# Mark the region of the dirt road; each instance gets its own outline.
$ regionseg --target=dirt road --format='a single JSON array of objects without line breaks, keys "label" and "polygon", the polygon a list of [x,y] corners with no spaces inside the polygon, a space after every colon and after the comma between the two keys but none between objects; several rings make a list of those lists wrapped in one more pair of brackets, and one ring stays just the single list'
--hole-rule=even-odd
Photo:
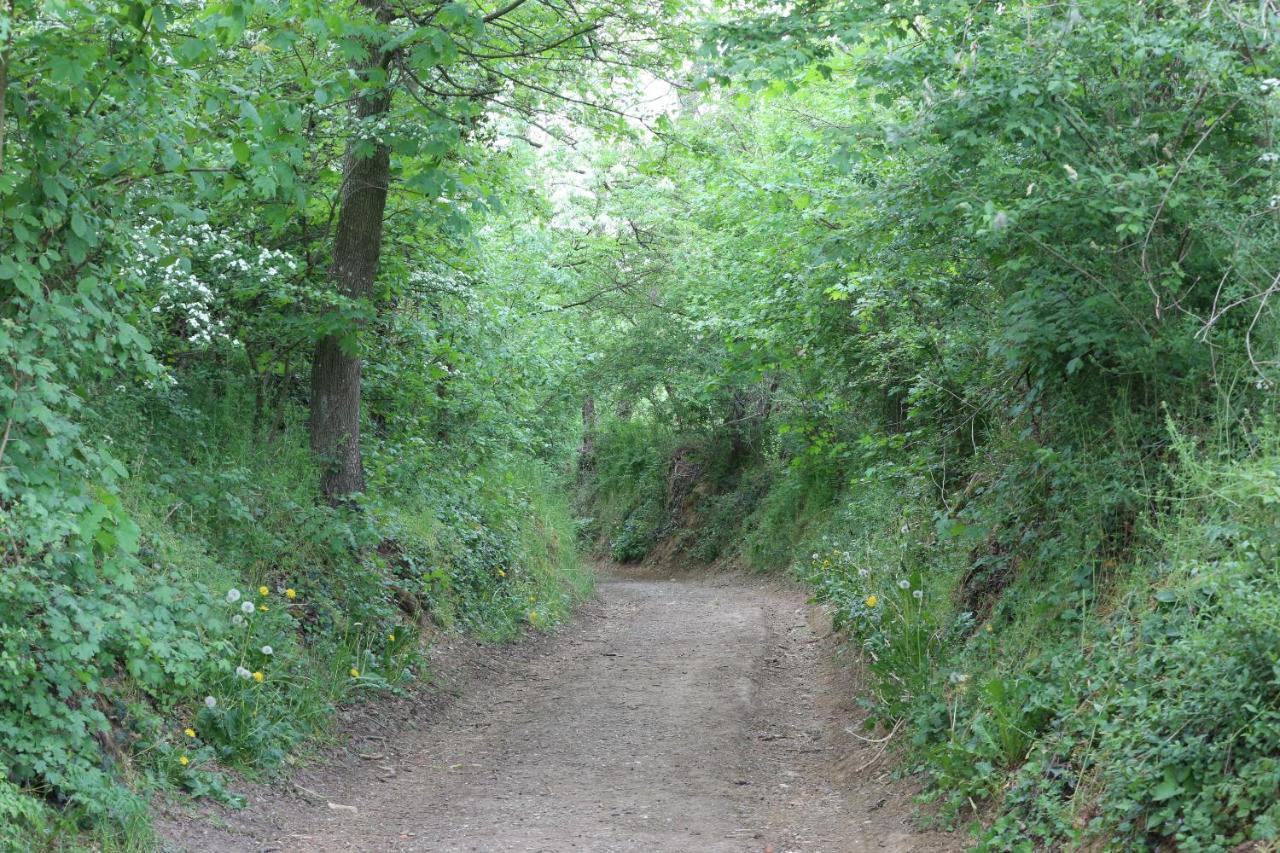
[{"label": "dirt road", "polygon": [[853,713],[815,612],[794,591],[731,575],[708,580],[609,578],[601,582],[601,598],[575,626],[504,663],[475,662],[457,685],[457,699],[409,708],[405,718],[358,731],[349,750],[331,765],[300,775],[288,790],[260,792],[245,812],[169,824],[168,834],[187,850],[320,851],[719,851],[775,851],[947,850],[960,846],[955,836],[914,832],[906,793],[886,782],[880,749],[845,732]]}]

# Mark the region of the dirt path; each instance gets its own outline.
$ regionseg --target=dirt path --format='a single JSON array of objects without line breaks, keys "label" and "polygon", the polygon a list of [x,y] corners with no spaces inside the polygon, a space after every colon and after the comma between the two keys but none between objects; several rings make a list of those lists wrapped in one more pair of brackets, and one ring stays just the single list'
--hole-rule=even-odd
[{"label": "dirt path", "polygon": [[878,750],[844,731],[852,717],[828,644],[815,633],[816,616],[798,593],[739,577],[721,576],[707,580],[605,579],[600,600],[577,625],[494,669],[474,662],[456,700],[407,709],[405,721],[384,722],[381,734],[365,730],[335,763],[298,777],[291,789],[260,792],[244,812],[170,822],[167,832],[183,850],[286,851],[777,851],[945,850],[960,846],[956,836],[913,832],[906,792],[884,780]]}]

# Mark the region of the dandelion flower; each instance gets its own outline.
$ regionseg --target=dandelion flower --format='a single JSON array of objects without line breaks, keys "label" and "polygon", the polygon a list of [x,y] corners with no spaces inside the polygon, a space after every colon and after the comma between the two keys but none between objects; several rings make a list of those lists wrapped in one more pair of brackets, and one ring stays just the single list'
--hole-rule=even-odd
[{"label": "dandelion flower", "polygon": [[912,591],[912,596],[917,600],[921,600],[923,596],[923,591],[918,589]]},{"label": "dandelion flower", "polygon": [[295,589],[291,588],[287,588],[284,593],[287,599],[293,600],[297,597],[297,593]]},{"label": "dandelion flower", "polygon": [[234,603],[241,598],[241,592],[236,588],[230,588],[225,596],[228,603]]},{"label": "dandelion flower", "polygon": [[905,590],[910,588],[912,583],[907,579],[901,579],[898,583],[899,588]]},{"label": "dandelion flower", "polygon": [[237,666],[235,673],[237,677],[248,680],[252,675],[251,671],[242,666]]},{"label": "dandelion flower", "polygon": [[264,585],[258,588],[259,595],[264,597],[269,595],[269,588]]},{"label": "dandelion flower", "polygon": [[180,764],[185,767],[189,765],[190,761],[186,755],[183,755],[178,758]]},{"label": "dandelion flower", "polygon": [[205,706],[211,709],[216,707],[217,701],[215,697],[211,696],[206,696],[204,702]]},{"label": "dandelion flower", "polygon": [[184,730],[184,734],[189,738],[196,738],[196,733],[194,729],[189,727]]},{"label": "dandelion flower", "polygon": [[985,626],[985,631],[989,633],[993,632],[993,628],[991,624],[988,622]]},{"label": "dandelion flower", "polygon": [[235,625],[238,626],[242,626],[245,622],[244,618],[241,614],[237,613],[233,615],[231,622]]},{"label": "dandelion flower", "polygon": [[252,677],[255,682],[260,683],[264,682],[265,676],[262,671],[256,671],[252,673]]},{"label": "dandelion flower", "polygon": [[865,568],[858,569],[858,573],[861,578],[866,579],[870,577],[870,571]]},{"label": "dandelion flower", "polygon": [[264,645],[261,649],[261,654],[268,656],[272,656],[274,651],[272,646],[268,645]]},{"label": "dandelion flower", "polygon": [[360,671],[354,667],[349,670],[351,678],[356,678],[360,677]]},{"label": "dandelion flower", "polygon": [[878,597],[874,594],[868,596],[865,600],[866,606],[873,608],[877,605],[878,601]]},{"label": "dandelion flower", "polygon": [[501,569],[500,568],[497,572],[498,576],[501,578],[506,576],[506,574],[505,570]]},{"label": "dandelion flower", "polygon": [[389,642],[393,642],[397,639],[394,633],[390,633],[388,636]]},{"label": "dandelion flower", "polygon": [[249,601],[245,601],[241,606],[241,611],[246,614],[252,614],[254,611],[254,605]]},{"label": "dandelion flower", "polygon": [[270,608],[265,604],[258,605],[258,610],[261,612],[267,612]]}]

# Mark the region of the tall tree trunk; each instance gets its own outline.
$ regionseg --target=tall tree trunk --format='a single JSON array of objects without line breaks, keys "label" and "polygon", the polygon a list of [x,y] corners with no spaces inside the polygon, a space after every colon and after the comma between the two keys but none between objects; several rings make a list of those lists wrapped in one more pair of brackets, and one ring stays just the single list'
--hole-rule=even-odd
[{"label": "tall tree trunk", "polygon": [[[355,328],[344,334],[329,334],[318,341],[313,359],[310,428],[312,450],[322,459],[321,491],[331,503],[366,489],[360,445],[361,365]],[[388,147],[379,144],[368,156],[358,156],[356,141],[349,143],[344,162],[340,202],[333,254],[332,275],[339,292],[356,301],[371,297],[380,256],[383,222],[388,190],[390,157]],[[364,120],[385,115],[391,107],[391,90],[383,89],[358,98],[354,107],[357,117]],[[376,45],[371,46],[365,69],[385,68],[391,58]],[[377,12],[380,6],[364,3]]]}]

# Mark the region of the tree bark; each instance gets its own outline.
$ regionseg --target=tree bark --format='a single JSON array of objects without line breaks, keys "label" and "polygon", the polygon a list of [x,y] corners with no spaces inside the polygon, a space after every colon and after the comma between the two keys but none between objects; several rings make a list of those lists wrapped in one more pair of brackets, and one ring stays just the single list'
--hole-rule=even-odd
[{"label": "tree bark", "polygon": [[[361,363],[357,342],[357,327],[344,334],[330,334],[318,340],[312,365],[310,431],[312,449],[322,461],[321,492],[332,503],[366,490],[360,445]],[[366,300],[372,295],[380,256],[383,223],[388,191],[390,158],[388,147],[379,143],[368,155],[360,157],[356,140],[349,144],[345,157],[331,273],[338,291],[352,300]],[[355,114],[360,120],[375,119],[390,112],[391,90],[384,88],[356,99]],[[386,68],[391,56],[373,44],[364,69]],[[379,12],[380,5],[365,2],[365,6]]]}]

